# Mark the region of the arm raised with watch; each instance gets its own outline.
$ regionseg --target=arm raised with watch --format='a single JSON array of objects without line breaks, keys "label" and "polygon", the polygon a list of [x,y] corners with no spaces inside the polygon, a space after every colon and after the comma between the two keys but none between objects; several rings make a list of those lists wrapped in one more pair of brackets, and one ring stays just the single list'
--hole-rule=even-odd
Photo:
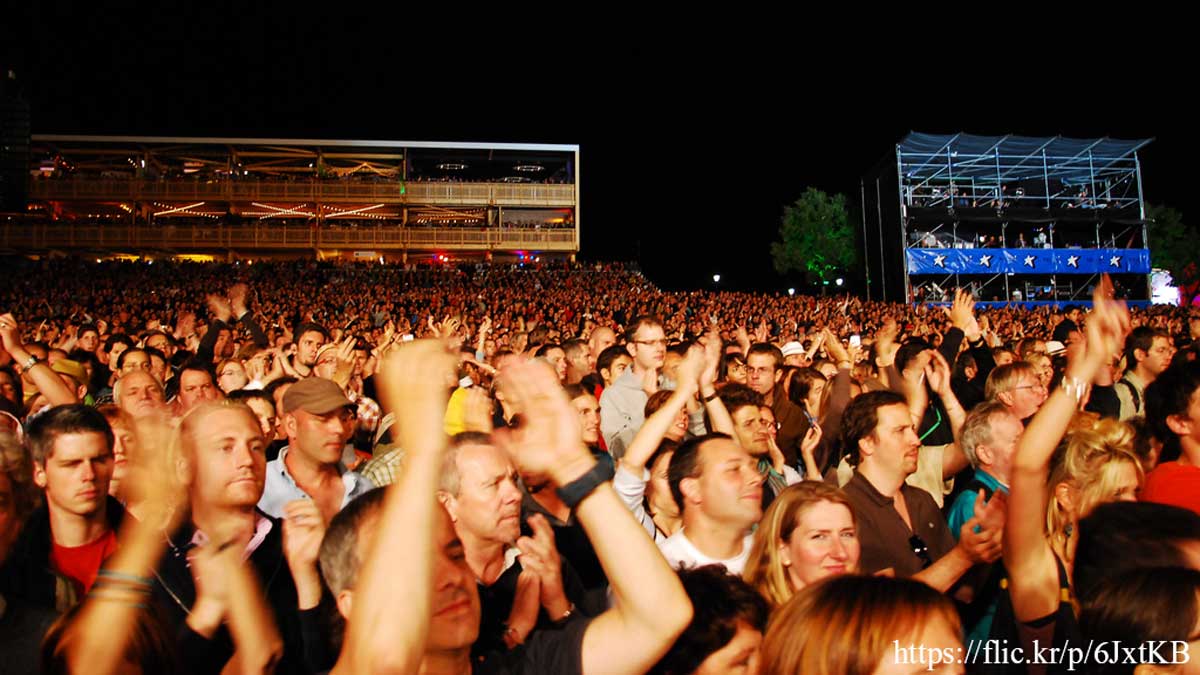
[{"label": "arm raised with watch", "polygon": [[548,475],[558,487],[559,496],[574,512],[587,534],[616,597],[613,607],[591,621],[583,636],[581,660],[584,672],[644,672],[656,663],[691,620],[692,608],[681,583],[641,525],[633,518],[611,485],[612,469],[596,461],[582,441],[579,423],[553,372],[542,362],[527,362],[510,366],[501,372],[500,378],[505,394],[524,412],[526,424],[501,442],[507,446],[518,466],[527,472]]},{"label": "arm raised with watch", "polygon": [[21,340],[19,323],[11,313],[0,314],[0,338],[3,342],[4,349],[12,356],[19,375],[23,375],[35,385],[51,406],[66,405],[77,403],[79,399],[71,389],[47,363],[30,354],[25,348]]}]

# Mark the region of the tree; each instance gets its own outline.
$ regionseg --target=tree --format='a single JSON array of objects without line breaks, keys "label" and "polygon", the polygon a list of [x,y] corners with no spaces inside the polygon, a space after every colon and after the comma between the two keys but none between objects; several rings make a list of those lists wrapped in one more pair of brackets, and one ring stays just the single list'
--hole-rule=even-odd
[{"label": "tree", "polygon": [[780,274],[802,270],[810,282],[826,283],[837,269],[848,269],[856,260],[855,230],[849,223],[845,196],[841,194],[830,196],[823,191],[809,187],[793,205],[785,206],[779,231],[780,241],[771,243],[771,253],[775,270]]},{"label": "tree", "polygon": [[1200,288],[1200,271],[1197,267],[1197,262],[1200,258],[1200,235],[1196,229],[1185,224],[1182,213],[1175,209],[1160,205],[1147,205],[1147,226],[1152,265],[1167,270],[1172,276],[1174,283],[1181,291],[1181,300],[1194,298]]}]

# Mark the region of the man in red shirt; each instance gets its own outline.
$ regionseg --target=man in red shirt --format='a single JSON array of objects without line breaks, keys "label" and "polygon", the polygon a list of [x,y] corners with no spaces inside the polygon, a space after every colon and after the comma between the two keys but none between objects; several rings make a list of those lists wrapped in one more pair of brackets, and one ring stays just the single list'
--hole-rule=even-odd
[{"label": "man in red shirt", "polygon": [[1140,500],[1179,506],[1200,513],[1200,362],[1190,361],[1167,368],[1146,387],[1145,394],[1146,419],[1154,434],[1163,444],[1160,456],[1164,461],[1148,474]]},{"label": "man in red shirt", "polygon": [[34,467],[34,482],[44,491],[45,505],[31,515],[0,574],[0,589],[6,597],[14,597],[36,605],[66,610],[90,589],[104,560],[116,550],[116,528],[123,513],[119,503],[108,497],[108,486],[113,466],[113,433],[104,416],[93,408],[77,404],[51,408],[28,423],[27,436]]}]

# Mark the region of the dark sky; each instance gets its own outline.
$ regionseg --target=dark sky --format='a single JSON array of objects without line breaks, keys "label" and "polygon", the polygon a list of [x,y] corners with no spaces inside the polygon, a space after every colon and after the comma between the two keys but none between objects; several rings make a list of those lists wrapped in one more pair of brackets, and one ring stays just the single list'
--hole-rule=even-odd
[{"label": "dark sky", "polygon": [[[695,287],[721,272],[724,286],[778,288],[788,285],[771,271],[768,244],[776,234],[783,205],[796,199],[807,185],[857,196],[858,181],[908,131],[1157,138],[1142,154],[1146,197],[1187,210],[1191,175],[1183,161],[1195,148],[1190,101],[1195,96],[1191,54],[1159,52],[1174,39],[1153,35],[1145,46],[1111,34],[1102,41],[1085,35],[1077,44],[975,35],[930,45],[928,53],[859,37],[870,49],[849,44],[859,29],[835,24],[789,25],[777,34],[691,31],[670,22],[661,27],[631,22],[613,31],[581,17],[569,26],[513,31],[497,25],[488,33],[470,33],[451,19],[338,14],[347,3],[326,3],[316,10],[276,12],[241,2],[236,14],[204,8],[124,14],[79,15],[48,2],[6,16],[2,64],[16,70],[33,110],[33,133],[66,133],[579,143],[582,147],[582,255],[591,259],[639,259],[652,279],[668,286]],[[809,42],[824,29],[843,41],[826,45]]]}]

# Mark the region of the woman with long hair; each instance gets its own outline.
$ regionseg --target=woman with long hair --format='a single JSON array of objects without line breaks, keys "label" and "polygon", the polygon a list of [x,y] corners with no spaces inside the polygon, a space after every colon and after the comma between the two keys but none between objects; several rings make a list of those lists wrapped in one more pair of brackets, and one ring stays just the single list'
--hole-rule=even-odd
[{"label": "woman with long hair", "polygon": [[819,481],[806,481],[789,487],[779,494],[767,510],[757,529],[744,575],[745,580],[754,587],[775,607],[785,604],[795,593],[809,585],[827,577],[857,572],[861,551],[855,518],[850,502],[842,490]]},{"label": "woman with long hair", "polygon": [[1057,387],[1033,418],[1019,442],[1013,461],[1010,497],[1003,541],[1009,601],[1001,601],[991,635],[1015,638],[1030,647],[1036,639],[1040,645],[1060,647],[1078,634],[1077,611],[1071,594],[1074,553],[1079,538],[1075,535],[1079,520],[1102,502],[1135,499],[1143,477],[1139,461],[1131,452],[1132,432],[1120,422],[1086,423],[1067,435],[1076,413],[1086,402],[1088,389],[1100,367],[1120,348],[1129,329],[1129,315],[1123,304],[1112,300],[1111,283],[1106,276],[1096,289],[1093,312],[1087,317],[1086,342],[1071,354],[1062,386]]}]

